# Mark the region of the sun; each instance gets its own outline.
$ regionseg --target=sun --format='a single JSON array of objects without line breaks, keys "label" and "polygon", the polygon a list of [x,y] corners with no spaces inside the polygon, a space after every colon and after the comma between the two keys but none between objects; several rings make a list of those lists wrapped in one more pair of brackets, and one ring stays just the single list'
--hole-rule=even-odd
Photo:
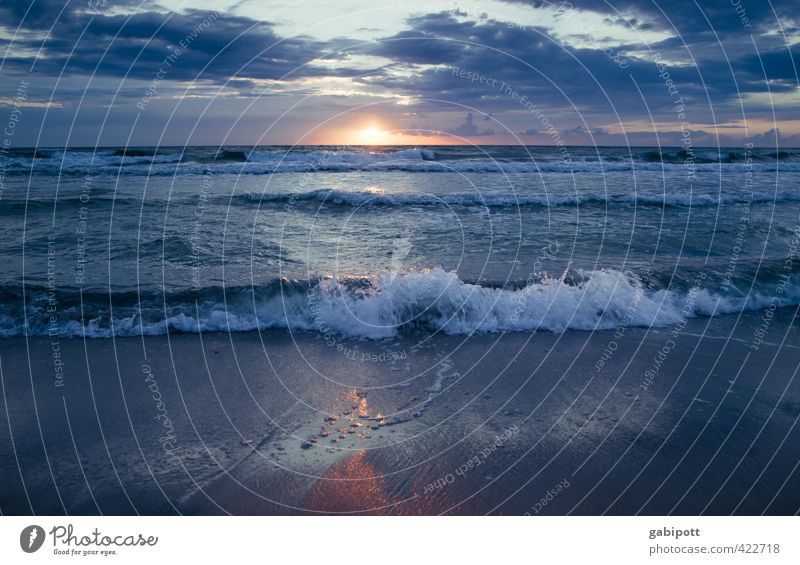
[{"label": "sun", "polygon": [[370,139],[377,139],[381,136],[383,132],[376,127],[372,126],[362,130],[362,134],[365,138]]},{"label": "sun", "polygon": [[352,136],[354,144],[363,145],[378,145],[391,143],[392,133],[382,130],[378,125],[372,124],[365,128],[354,131]]}]

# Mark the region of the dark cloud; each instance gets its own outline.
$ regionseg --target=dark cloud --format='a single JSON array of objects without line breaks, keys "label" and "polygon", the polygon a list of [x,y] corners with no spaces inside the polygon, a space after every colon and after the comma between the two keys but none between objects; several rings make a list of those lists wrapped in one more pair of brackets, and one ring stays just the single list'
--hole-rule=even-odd
[{"label": "dark cloud", "polygon": [[800,65],[800,46],[795,45],[790,48],[765,52],[744,57],[739,62],[741,67],[754,74],[771,81],[787,81],[785,85],[778,85],[779,90],[792,89],[797,88],[798,73]]},{"label": "dark cloud", "polygon": [[611,22],[627,21],[641,29],[646,25],[650,29],[672,30],[689,39],[698,34],[739,34],[750,31],[754,32],[777,29],[779,20],[790,21],[798,17],[797,0],[774,0],[768,1],[736,0],[553,0],[546,2],[535,0],[501,0],[510,4],[521,4],[537,7],[549,5],[558,8],[567,18],[574,10],[589,11],[607,15]]},{"label": "dark cloud", "polygon": [[[565,139],[622,136],[608,133],[635,124],[659,123],[672,136],[685,120],[699,138],[707,134],[698,125],[756,119],[800,119],[800,105],[786,104],[786,96],[797,96],[799,47],[787,45],[779,25],[786,34],[799,34],[797,0],[742,1],[740,10],[728,0],[617,0],[564,0],[559,29],[512,25],[481,13],[474,22],[465,12],[439,12],[407,18],[404,30],[369,44],[344,37],[324,41],[307,36],[283,37],[271,22],[195,9],[171,12],[152,1],[0,0],[0,28],[4,29],[1,96],[11,95],[21,77],[36,76],[29,92],[46,100],[51,96],[66,107],[83,97],[89,83],[95,96],[135,104],[151,80],[161,78],[159,93],[180,93],[182,86],[171,81],[199,80],[205,95],[224,84],[242,96],[257,96],[265,90],[262,81],[319,77],[350,77],[362,87],[382,93],[390,92],[413,98],[414,117],[397,118],[398,123],[424,119],[428,129],[412,127],[419,136],[433,135],[464,116],[464,120],[449,132],[464,137],[496,135],[503,127],[479,128],[473,113],[463,114],[470,107],[529,138],[551,135],[548,125],[557,127]],[[608,26],[629,26],[632,30],[669,32],[670,36],[654,44],[623,42],[612,48],[577,48],[566,45],[572,9],[599,12]],[[350,56],[375,55],[391,61],[368,70],[350,68]],[[559,0],[503,0],[511,4],[559,5]],[[777,110],[770,105],[766,92],[785,97]],[[164,62],[183,42],[189,45],[165,67]],[[331,108],[352,103],[350,95],[326,104]],[[64,110],[57,118],[68,124],[73,122]],[[336,61],[336,66],[309,63],[314,60]],[[676,109],[679,100],[686,116],[680,118]],[[123,78],[136,86],[119,88]],[[125,120],[120,111],[119,129],[124,132]],[[656,56],[668,64],[663,68],[654,63]],[[408,108],[387,109],[387,116]]]},{"label": "dark cloud", "polygon": [[[405,65],[414,75],[410,78],[390,72],[372,75],[370,82],[433,101],[446,101],[531,122],[530,131],[539,131],[541,115],[531,115],[530,103],[543,111],[550,122],[600,119],[607,123],[641,120],[708,123],[743,117],[739,98],[749,93],[765,92],[767,79],[773,92],[792,92],[797,86],[793,64],[797,54],[768,41],[764,51],[757,54],[751,43],[744,43],[735,51],[721,53],[719,45],[703,46],[680,59],[689,63],[674,64],[672,39],[653,45],[628,45],[614,49],[573,48],[562,44],[541,28],[515,28],[494,20],[477,22],[458,19],[448,12],[410,18],[411,29],[387,38],[374,46],[370,51],[392,59],[395,65]],[[746,109],[752,118],[770,116],[772,109],[768,106],[758,106],[751,102]],[[421,63],[441,65],[436,68],[415,66]],[[679,117],[678,106],[685,108],[685,117]],[[429,102],[426,107],[434,108],[439,102]],[[663,63],[662,67],[656,64],[657,56]]]},{"label": "dark cloud", "polygon": [[491,129],[481,130],[474,122],[473,114],[471,112],[467,114],[464,122],[448,132],[455,136],[464,137],[479,137],[492,136],[496,133]]},{"label": "dark cloud", "polygon": [[[313,59],[330,55],[331,45],[305,37],[281,38],[270,23],[203,10],[188,10],[182,13],[156,11],[157,5],[145,2],[144,10],[127,15],[110,15],[94,12],[82,3],[53,0],[33,0],[30,11],[23,7],[22,2],[0,3],[0,20],[7,29],[21,29],[4,64],[19,70],[32,69],[46,75],[93,74],[130,78],[151,79],[159,72],[165,59],[184,43],[188,45],[168,68],[168,79],[198,79],[223,82],[233,77],[241,79],[274,79],[329,75],[345,75],[354,71],[345,70],[332,71],[306,64]],[[114,2],[115,7],[139,8],[140,3]],[[37,32],[51,27],[50,36],[43,42]],[[41,56],[35,59],[32,54],[41,48]]]}]

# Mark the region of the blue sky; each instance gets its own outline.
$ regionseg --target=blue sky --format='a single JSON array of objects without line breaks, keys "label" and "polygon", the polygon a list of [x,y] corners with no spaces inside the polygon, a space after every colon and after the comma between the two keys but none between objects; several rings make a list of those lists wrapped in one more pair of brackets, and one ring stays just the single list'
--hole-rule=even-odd
[{"label": "blue sky", "polygon": [[17,113],[19,120],[12,142],[16,145],[75,145],[379,143],[586,144],[676,145],[689,136],[694,145],[800,145],[800,59],[800,3],[796,0],[604,0],[361,1],[194,1],[36,0],[32,2],[0,0],[0,39],[2,46],[0,112]]}]

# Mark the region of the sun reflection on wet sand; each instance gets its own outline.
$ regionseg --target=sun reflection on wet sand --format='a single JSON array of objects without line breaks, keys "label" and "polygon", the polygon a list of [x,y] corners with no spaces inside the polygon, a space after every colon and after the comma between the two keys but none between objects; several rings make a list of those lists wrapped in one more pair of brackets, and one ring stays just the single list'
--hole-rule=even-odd
[{"label": "sun reflection on wet sand", "polygon": [[395,486],[385,475],[397,470],[393,464],[386,465],[386,453],[379,453],[363,448],[365,440],[369,444],[375,433],[388,423],[385,414],[370,405],[366,394],[352,387],[338,397],[338,401],[346,407],[338,416],[329,416],[321,433],[324,437],[337,436],[330,439],[331,444],[324,450],[331,455],[336,454],[326,471],[311,486],[301,505],[306,511],[330,513],[389,514],[415,515],[443,511],[446,507],[442,503],[451,502],[448,497],[421,496],[422,486],[416,484],[423,480],[414,470],[399,480],[395,477]]},{"label": "sun reflection on wet sand", "polygon": [[333,512],[337,513],[360,512],[375,514],[389,513],[394,502],[387,493],[383,479],[375,477],[379,474],[371,464],[366,461],[367,451],[363,450],[353,455],[333,464],[324,475],[323,479],[316,482],[309,493],[303,505],[305,509],[321,512]]},{"label": "sun reflection on wet sand", "polygon": [[[334,417],[325,418],[329,425],[339,432],[338,436],[330,441],[335,445],[328,448],[328,452],[338,452],[344,457],[332,463],[325,473],[311,488],[302,506],[309,510],[319,512],[344,513],[353,512],[373,514],[391,513],[393,505],[397,502],[387,493],[385,480],[381,477],[383,473],[375,468],[368,460],[368,449],[354,449],[359,441],[369,440],[374,432],[383,425],[385,417],[380,411],[370,407],[366,394],[352,388],[341,395],[339,401],[347,407],[340,415],[349,423],[344,425]],[[345,449],[351,452],[345,455]]]}]

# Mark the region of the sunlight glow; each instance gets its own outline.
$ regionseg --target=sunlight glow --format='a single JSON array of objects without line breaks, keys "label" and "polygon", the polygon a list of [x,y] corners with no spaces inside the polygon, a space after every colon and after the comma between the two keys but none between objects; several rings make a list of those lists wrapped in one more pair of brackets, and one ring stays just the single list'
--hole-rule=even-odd
[{"label": "sunlight glow", "polygon": [[340,124],[332,125],[314,133],[307,138],[303,139],[303,143],[326,145],[362,145],[366,146],[435,145],[464,143],[464,141],[438,132],[421,131],[416,129],[404,130],[394,129],[382,123],[374,117],[370,119],[361,119]]},{"label": "sunlight glow", "polygon": [[381,130],[378,126],[373,124],[365,128],[355,131],[353,135],[353,139],[352,143],[360,145],[383,145],[392,143],[395,136],[392,133]]}]

